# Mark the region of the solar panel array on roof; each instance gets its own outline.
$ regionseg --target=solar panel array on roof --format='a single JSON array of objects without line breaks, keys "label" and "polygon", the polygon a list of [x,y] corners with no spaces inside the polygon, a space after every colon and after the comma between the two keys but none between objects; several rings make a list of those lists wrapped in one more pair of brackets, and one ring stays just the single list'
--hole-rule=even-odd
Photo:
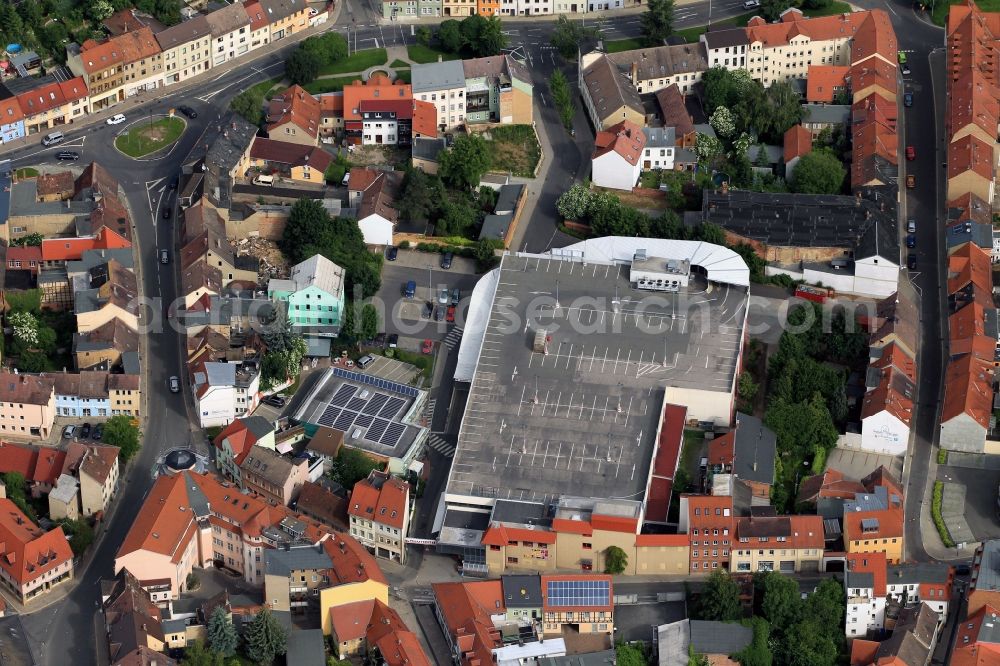
[{"label": "solar panel array on roof", "polygon": [[406,385],[365,374],[346,370],[338,367],[331,368],[335,375],[344,379],[373,386],[377,388],[401,394],[410,398],[416,398],[420,392],[416,389]]},{"label": "solar panel array on roof", "polygon": [[610,580],[549,580],[547,584],[547,602],[549,606],[569,607],[592,606],[607,606],[612,604],[610,585]]},{"label": "solar panel array on roof", "polygon": [[351,385],[343,384],[338,389],[318,421],[320,425],[331,427],[351,435],[358,429],[367,430],[360,436],[364,439],[391,447],[397,445],[409,426],[391,421],[406,404],[405,400],[381,393],[373,393]]},{"label": "solar panel array on roof", "polygon": [[878,531],[879,527],[879,521],[875,518],[863,518],[861,522],[863,532],[874,532]]}]

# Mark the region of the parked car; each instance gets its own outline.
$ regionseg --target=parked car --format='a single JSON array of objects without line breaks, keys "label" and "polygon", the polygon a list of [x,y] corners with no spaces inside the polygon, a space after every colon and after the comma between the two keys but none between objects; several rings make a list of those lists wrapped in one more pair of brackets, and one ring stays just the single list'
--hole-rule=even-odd
[{"label": "parked car", "polygon": [[174,177],[171,181],[169,185],[169,189],[172,190],[176,190],[178,186],[178,178]]},{"label": "parked car", "polygon": [[907,258],[907,268],[910,270],[915,270],[917,263],[917,257],[915,253],[908,253]]},{"label": "parked car", "polygon": [[453,260],[453,252],[445,252],[442,256],[440,264],[440,268],[447,270],[451,268]]},{"label": "parked car", "polygon": [[262,403],[276,407],[280,408],[285,406],[286,402],[285,398],[279,395],[271,395],[263,398]]},{"label": "parked car", "polygon": [[178,111],[187,117],[192,119],[197,118],[198,114],[194,109],[189,106],[185,105],[179,105],[177,108]]},{"label": "parked car", "polygon": [[160,251],[160,263],[165,265],[170,263],[170,258],[168,250],[165,249]]},{"label": "parked car", "polygon": [[906,187],[911,189],[915,188],[916,184],[915,174],[908,174],[906,177]]},{"label": "parked car", "polygon": [[371,365],[375,361],[375,357],[371,354],[367,354],[357,359],[356,365],[360,369],[364,369]]},{"label": "parked car", "polygon": [[62,161],[74,161],[78,160],[80,156],[79,153],[72,151],[60,151],[55,154],[56,159]]},{"label": "parked car", "polygon": [[909,218],[907,221],[907,225],[906,229],[908,233],[916,233],[916,224],[915,219]]},{"label": "parked car", "polygon": [[913,92],[905,92],[904,95],[904,107],[912,107],[913,101]]},{"label": "parked car", "polygon": [[903,76],[907,76],[911,74],[910,66],[905,62],[900,65],[900,70]]},{"label": "parked car", "polygon": [[747,10],[757,8],[760,6],[760,0],[745,0],[742,4],[743,9]]},{"label": "parked car", "polygon": [[79,436],[81,439],[85,439],[89,438],[91,433],[92,427],[90,423],[84,423],[80,429]]},{"label": "parked car", "polygon": [[908,234],[906,237],[906,248],[915,248],[916,238],[914,234]]},{"label": "parked car", "polygon": [[431,354],[433,350],[433,341],[429,339],[424,339],[422,346],[422,354]]},{"label": "parked car", "polygon": [[163,219],[168,219],[171,217],[171,213],[172,211],[171,206],[168,205],[163,207],[162,214]]},{"label": "parked car", "polygon": [[416,284],[414,280],[409,280],[405,285],[403,290],[403,294],[405,298],[414,298],[415,294]]},{"label": "parked car", "polygon": [[456,305],[449,305],[447,309],[446,316],[446,321],[449,323],[455,323]]},{"label": "parked car", "polygon": [[387,348],[394,349],[398,347],[398,343],[399,335],[394,333],[389,335],[387,339]]},{"label": "parked car", "polygon": [[171,376],[169,379],[169,388],[172,393],[180,393],[180,382],[179,377],[175,376]]},{"label": "parked car", "polygon": [[389,246],[386,251],[386,259],[389,261],[396,261],[398,254],[398,248],[394,246]]},{"label": "parked car", "polygon": [[73,425],[67,425],[63,430],[62,434],[63,438],[72,438],[76,434],[77,426]]},{"label": "parked car", "polygon": [[341,182],[341,185],[345,187],[349,185],[350,177],[350,172],[348,171],[344,176]]},{"label": "parked car", "polygon": [[111,125],[115,125],[123,123],[127,120],[124,114],[119,113],[106,120],[106,124]]},{"label": "parked car", "polygon": [[442,321],[445,317],[445,308],[441,305],[437,305],[434,310],[433,319],[436,321]]},{"label": "parked car", "polygon": [[902,64],[907,62],[907,54],[903,51],[898,51],[897,55],[898,61],[901,65]]},{"label": "parked car", "polygon": [[439,305],[448,305],[450,301],[450,294],[448,288],[442,288],[439,294],[437,301]]},{"label": "parked car", "polygon": [[100,441],[103,436],[103,424],[100,423],[95,425],[92,432],[91,437],[95,441]]},{"label": "parked car", "polygon": [[911,145],[906,147],[905,151],[906,159],[910,161],[915,160],[916,156],[915,151],[915,147]]},{"label": "parked car", "polygon": [[374,340],[374,345],[381,348],[384,348],[386,344],[386,334],[383,332],[379,332],[376,336]]},{"label": "parked car", "polygon": [[461,290],[458,288],[454,288],[451,292],[451,304],[457,306],[461,299]]},{"label": "parked car", "polygon": [[430,319],[433,313],[434,305],[428,301],[424,303],[422,311],[422,317],[426,319]]}]

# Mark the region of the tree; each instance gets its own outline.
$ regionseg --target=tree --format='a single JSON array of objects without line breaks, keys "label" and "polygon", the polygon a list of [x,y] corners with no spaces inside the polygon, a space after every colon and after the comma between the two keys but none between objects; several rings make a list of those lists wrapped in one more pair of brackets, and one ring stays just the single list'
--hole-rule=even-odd
[{"label": "tree", "polygon": [[709,163],[714,159],[724,154],[724,149],[720,141],[715,137],[705,134],[698,133],[697,137],[695,150],[700,163]]},{"label": "tree", "polygon": [[86,13],[93,22],[98,23],[110,17],[115,11],[111,3],[106,0],[93,0],[88,3]]},{"label": "tree", "polygon": [[84,553],[94,541],[94,530],[84,517],[74,520],[64,519],[57,522],[63,529],[65,535],[69,538],[70,546],[74,556],[78,557]]},{"label": "tree", "polygon": [[106,421],[104,427],[104,441],[108,444],[119,447],[119,457],[122,463],[126,463],[138,452],[141,446],[140,437],[140,432],[137,426],[132,424],[132,418],[127,415],[114,415]]},{"label": "tree", "polygon": [[744,372],[740,374],[738,384],[738,393],[740,398],[748,402],[753,400],[757,393],[759,386],[754,380],[752,375],[748,372]]},{"label": "tree", "polygon": [[286,76],[295,84],[304,85],[310,83],[316,79],[323,64],[320,57],[316,52],[302,48],[294,50],[287,59],[285,65]]},{"label": "tree", "polygon": [[269,609],[265,607],[257,614],[245,633],[246,654],[253,661],[262,665],[271,665],[276,656],[286,654],[286,631],[272,614]]},{"label": "tree", "polygon": [[499,258],[496,255],[496,250],[503,248],[503,242],[484,238],[479,240],[474,248],[474,259],[476,260],[477,268],[480,272],[484,272],[493,268],[499,262]]},{"label": "tree", "polygon": [[674,0],[649,0],[646,11],[641,17],[641,23],[642,31],[647,40],[653,44],[660,45],[673,33],[674,13]]},{"label": "tree", "polygon": [[791,6],[793,0],[761,0],[760,9],[760,13],[766,21],[771,22],[777,21],[782,13]]},{"label": "tree", "polygon": [[625,643],[618,643],[615,648],[616,652],[616,657],[615,662],[616,666],[647,666],[648,662],[645,656],[640,648],[634,645]]},{"label": "tree", "polygon": [[41,246],[44,236],[39,233],[32,233],[12,240],[11,245],[15,247],[34,246]]},{"label": "tree", "polygon": [[575,110],[574,99],[565,76],[561,70],[556,69],[550,79],[550,89],[562,123],[567,130],[572,129],[573,118]]},{"label": "tree", "polygon": [[8,472],[1,475],[8,497],[31,521],[37,521],[34,511],[27,501],[27,485],[25,477],[18,472]]},{"label": "tree", "polygon": [[798,93],[789,83],[782,81],[773,84],[767,89],[764,95],[766,103],[765,111],[766,113],[767,125],[758,129],[775,143],[782,139],[784,134],[788,129],[802,121],[805,112]]},{"label": "tree", "polygon": [[424,46],[429,46],[433,36],[431,29],[426,26],[420,26],[416,31],[415,35],[417,43]]},{"label": "tree", "polygon": [[467,199],[457,198],[445,202],[441,215],[435,228],[435,235],[442,236],[465,236],[477,222],[477,210],[472,207]]},{"label": "tree", "polygon": [[323,236],[330,223],[330,217],[319,200],[301,198],[293,204],[282,237],[281,248],[291,263],[296,264],[311,256],[306,254],[302,249],[314,243]]},{"label": "tree", "polygon": [[753,631],[753,637],[751,643],[740,652],[731,656],[743,666],[772,666],[773,660],[770,645],[770,626],[764,618],[754,617],[748,621],[744,621],[744,626],[749,624]]},{"label": "tree", "polygon": [[817,149],[800,158],[793,171],[791,182],[793,191],[801,193],[816,194],[836,194],[841,191],[846,174],[845,170],[833,152],[827,149]]},{"label": "tree", "polygon": [[736,130],[735,122],[731,111],[725,106],[718,106],[709,119],[709,124],[715,131],[717,135],[726,138],[732,137]]},{"label": "tree", "polygon": [[836,643],[830,638],[829,628],[820,626],[816,621],[810,618],[801,621],[790,627],[785,631],[780,650],[780,663],[789,666],[833,666],[837,661],[838,652]]},{"label": "tree", "polygon": [[456,139],[452,147],[439,156],[439,173],[444,181],[456,188],[468,190],[478,185],[484,173],[488,170],[490,163],[490,154],[486,140],[478,135],[462,135]]},{"label": "tree", "polygon": [[843,622],[845,609],[844,594],[844,589],[840,582],[834,579],[827,578],[822,580],[815,590],[807,599],[805,616],[815,621],[819,626],[829,628],[828,631],[838,631]]},{"label": "tree", "polygon": [[618,546],[612,545],[605,550],[605,573],[610,574],[620,574],[624,573],[628,566],[628,557],[625,551]]},{"label": "tree", "polygon": [[459,53],[465,45],[465,39],[460,22],[454,19],[449,19],[444,21],[438,26],[437,37],[439,43],[444,50],[451,53]]},{"label": "tree", "polygon": [[373,470],[381,469],[381,463],[355,448],[342,447],[337,456],[331,463],[330,476],[346,489],[351,490],[358,481],[366,479]]},{"label": "tree", "polygon": [[251,88],[242,92],[234,98],[230,104],[230,108],[236,113],[252,124],[259,125],[263,117],[264,92],[255,88]]},{"label": "tree", "polygon": [[222,606],[216,606],[210,618],[207,630],[207,640],[213,651],[226,658],[234,656],[236,652],[238,637],[233,623]]},{"label": "tree", "polygon": [[479,15],[473,15],[462,21],[463,23],[476,21],[476,36],[474,40],[470,40],[466,43],[471,47],[475,55],[479,57],[486,57],[500,54],[508,43],[508,38],[503,32],[500,16],[495,15],[485,18]]},{"label": "tree", "polygon": [[344,307],[338,339],[347,345],[352,346],[356,344],[358,337],[358,327],[355,303],[352,301],[346,301]]},{"label": "tree", "polygon": [[781,627],[788,627],[800,619],[802,612],[802,605],[798,585],[795,580],[773,571],[762,574],[763,601],[761,607],[762,613],[765,618],[772,626]]},{"label": "tree", "polygon": [[39,323],[36,317],[32,314],[28,312],[15,312],[6,318],[13,331],[13,338],[26,347],[33,347],[39,343]]},{"label": "tree", "polygon": [[186,648],[183,659],[181,663],[185,666],[224,666],[224,657],[220,654],[206,647],[203,641],[199,640]]},{"label": "tree", "polygon": [[363,340],[374,340],[379,331],[379,320],[378,313],[374,305],[370,304],[363,305],[361,313],[361,334]]},{"label": "tree", "polygon": [[575,60],[581,44],[587,40],[599,38],[600,32],[596,27],[587,28],[581,23],[569,20],[565,15],[560,15],[557,20],[550,39],[550,43],[565,60]]},{"label": "tree", "polygon": [[409,167],[406,171],[400,193],[398,209],[410,223],[424,222],[436,216],[441,209],[445,198],[445,188],[439,176],[428,174],[419,169]]},{"label": "tree", "polygon": [[714,570],[702,590],[697,607],[699,620],[734,621],[740,619],[742,612],[739,599],[739,588],[728,572],[721,570]]},{"label": "tree", "polygon": [[582,221],[586,219],[588,215],[592,198],[592,193],[590,189],[580,184],[575,184],[557,200],[556,205],[557,211],[564,220]]}]

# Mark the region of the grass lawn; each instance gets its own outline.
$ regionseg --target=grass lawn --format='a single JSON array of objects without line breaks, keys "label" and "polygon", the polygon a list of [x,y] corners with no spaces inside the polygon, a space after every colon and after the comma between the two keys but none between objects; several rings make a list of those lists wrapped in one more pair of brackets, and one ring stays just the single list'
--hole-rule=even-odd
[{"label": "grass lawn", "polygon": [[40,174],[37,169],[30,167],[26,167],[15,170],[15,177],[19,179],[32,178],[36,177]]},{"label": "grass lawn", "polygon": [[385,64],[387,60],[387,51],[383,48],[377,48],[375,49],[359,50],[344,60],[328,65],[320,70],[320,76],[353,72],[361,72],[371,67]]},{"label": "grass lawn", "polygon": [[606,41],[604,43],[604,47],[607,53],[614,53],[645,48],[647,45],[646,39],[641,38],[628,38]]},{"label": "grass lawn", "polygon": [[402,68],[407,69],[411,66],[408,62],[398,59],[389,64],[389,68],[397,69]]},{"label": "grass lawn", "polygon": [[141,157],[160,150],[174,143],[182,134],[186,126],[185,122],[178,117],[164,118],[154,122],[150,125],[144,122],[140,123],[124,134],[116,138],[115,145],[118,150],[131,157]]},{"label": "grass lawn", "polygon": [[279,77],[256,84],[249,90],[254,91],[259,91],[265,98],[265,100],[268,99],[267,95],[270,90],[279,83],[280,83],[283,78]]},{"label": "grass lawn", "polygon": [[345,85],[349,85],[352,81],[357,80],[358,76],[335,77],[334,78],[318,79],[302,87],[312,94],[319,94],[338,91],[342,90]]},{"label": "grass lawn", "polygon": [[444,60],[455,60],[460,58],[459,54],[448,53],[437,49],[417,44],[407,46],[408,57],[415,63],[425,64],[437,61],[439,56]]},{"label": "grass lawn", "polygon": [[[707,26],[696,26],[694,27],[686,28],[675,31],[676,34],[682,37],[689,43],[695,43],[699,41],[700,35],[707,31]],[[740,26],[745,26],[747,21],[756,14],[752,13],[747,13],[712,23],[715,28],[725,27]]]},{"label": "grass lawn", "polygon": [[430,382],[433,365],[433,356],[396,348],[397,349],[384,350],[382,355],[389,356],[388,351],[393,352],[392,357],[402,362],[411,364],[420,370],[420,376],[424,377],[426,382]]},{"label": "grass lawn", "polygon": [[412,75],[411,70],[407,68],[408,69],[399,69],[395,71],[398,80],[402,80],[406,83],[412,83]]},{"label": "grass lawn", "polygon": [[803,8],[804,15],[808,17],[814,17],[827,16],[846,13],[850,13],[852,10],[849,4],[838,0],[834,0],[826,7],[819,9],[813,9]]},{"label": "grass lawn", "polygon": [[517,176],[534,177],[534,171],[540,159],[540,148],[536,137],[531,126],[527,125],[512,125],[493,128],[489,132],[491,139],[491,171],[510,172]]}]

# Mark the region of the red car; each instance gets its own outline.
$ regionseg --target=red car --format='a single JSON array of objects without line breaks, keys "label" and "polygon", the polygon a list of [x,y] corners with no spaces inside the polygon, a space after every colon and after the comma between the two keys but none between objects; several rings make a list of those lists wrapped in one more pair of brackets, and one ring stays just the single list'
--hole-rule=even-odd
[{"label": "red car", "polygon": [[907,146],[905,150],[906,159],[911,161],[915,160],[915,150],[914,146]]},{"label": "red car", "polygon": [[446,323],[455,323],[455,318],[456,308],[453,304],[447,308],[446,317]]},{"label": "red car", "polygon": [[431,354],[433,350],[433,341],[429,339],[424,339],[422,347],[422,354]]}]

